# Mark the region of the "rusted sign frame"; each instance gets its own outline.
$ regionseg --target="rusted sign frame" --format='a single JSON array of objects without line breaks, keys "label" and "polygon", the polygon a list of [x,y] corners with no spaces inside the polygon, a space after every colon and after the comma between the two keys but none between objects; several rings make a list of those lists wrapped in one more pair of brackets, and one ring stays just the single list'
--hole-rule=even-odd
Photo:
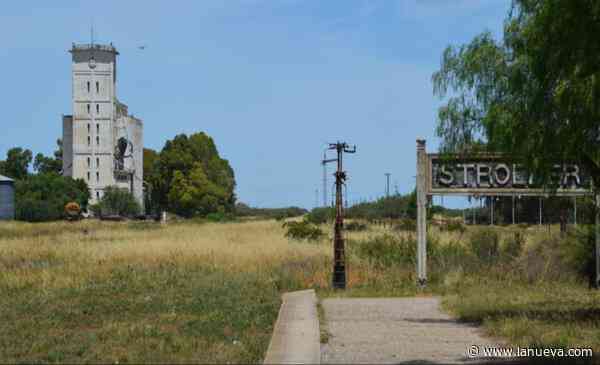
[{"label": "rusted sign frame", "polygon": [[455,188],[438,188],[432,186],[433,162],[443,160],[448,156],[447,160],[452,161],[494,161],[492,162],[502,161],[507,165],[509,160],[505,155],[499,154],[477,154],[468,156],[454,155],[444,155],[431,153],[427,154],[426,185],[427,195],[446,195],[469,196],[546,196],[584,196],[593,194],[592,187],[586,188],[558,188],[554,190],[540,188],[516,187],[477,187]]},{"label": "rusted sign frame", "polygon": [[[462,188],[432,189],[432,161],[440,156],[439,154],[426,154],[426,140],[417,138],[417,170],[416,182],[417,206],[417,283],[423,287],[427,281],[427,263],[426,246],[427,226],[426,222],[427,204],[430,197],[434,195],[450,195],[501,196],[513,196],[517,195],[524,196],[576,196],[593,195],[592,185],[589,189],[569,189],[559,188],[552,191],[538,188],[484,188],[476,187]],[[600,287],[600,214],[596,214],[596,282]],[[506,157],[498,154],[479,154],[475,158],[481,159],[485,158],[494,159]],[[600,195],[595,195],[596,206],[600,209]],[[467,159],[458,155],[456,161]]]}]

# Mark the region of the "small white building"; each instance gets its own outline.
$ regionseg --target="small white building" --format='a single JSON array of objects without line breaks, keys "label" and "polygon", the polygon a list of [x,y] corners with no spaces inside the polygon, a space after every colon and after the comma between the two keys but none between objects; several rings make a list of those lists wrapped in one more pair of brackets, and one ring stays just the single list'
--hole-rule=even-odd
[{"label": "small white building", "polygon": [[128,107],[117,99],[116,93],[117,79],[117,50],[113,45],[85,44],[74,44],[69,52],[72,56],[72,115],[63,115],[63,175],[84,179],[90,188],[91,196],[90,203],[95,203],[102,197],[104,189],[108,186],[115,185],[130,190],[143,207],[143,121],[128,114]]}]

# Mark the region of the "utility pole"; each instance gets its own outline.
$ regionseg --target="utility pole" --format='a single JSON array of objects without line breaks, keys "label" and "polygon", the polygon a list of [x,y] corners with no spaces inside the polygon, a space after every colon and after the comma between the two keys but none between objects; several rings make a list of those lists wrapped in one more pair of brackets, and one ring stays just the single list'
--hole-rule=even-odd
[{"label": "utility pole", "polygon": [[574,209],[574,225],[577,226],[577,197],[575,196],[573,197]]},{"label": "utility pole", "polygon": [[491,205],[490,203],[491,207],[490,218],[490,222],[493,227],[494,223],[494,202],[496,198],[497,197],[494,196],[490,197]]},{"label": "utility pole", "polygon": [[542,196],[540,196],[539,199],[539,224],[541,227],[542,223]]},{"label": "utility pole", "polygon": [[346,142],[329,143],[329,150],[337,150],[337,170],[335,174],[336,182],[336,199],[335,203],[336,211],[336,217],[334,229],[334,263],[332,284],[334,289],[346,289],[346,271],[345,248],[343,233],[343,214],[342,189],[345,184],[347,176],[345,171],[343,171],[343,153],[356,153],[356,146],[350,147]]},{"label": "utility pole", "polygon": [[389,198],[390,188],[390,179],[391,173],[385,173],[386,179],[386,198]]},{"label": "utility pole", "polygon": [[515,222],[515,197],[513,193],[512,198],[512,223],[514,226]]},{"label": "utility pole", "polygon": [[319,190],[317,189],[315,189],[315,208],[317,208],[319,204]]}]

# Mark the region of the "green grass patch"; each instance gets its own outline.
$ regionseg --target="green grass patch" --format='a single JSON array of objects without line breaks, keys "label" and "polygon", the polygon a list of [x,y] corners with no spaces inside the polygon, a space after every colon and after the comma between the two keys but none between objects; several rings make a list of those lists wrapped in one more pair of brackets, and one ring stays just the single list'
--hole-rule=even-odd
[{"label": "green grass patch", "polygon": [[5,287],[0,302],[0,316],[4,319],[0,330],[0,357],[3,362],[62,362],[71,363],[94,362],[130,362],[134,363],[155,362],[184,362],[207,363],[223,362],[252,363],[259,362],[270,339],[272,328],[280,306],[279,293],[275,286],[256,274],[243,273],[227,273],[200,265],[186,265],[166,262],[157,267],[130,265],[112,270],[106,275],[91,278],[79,286],[46,291],[31,287],[10,290]]}]

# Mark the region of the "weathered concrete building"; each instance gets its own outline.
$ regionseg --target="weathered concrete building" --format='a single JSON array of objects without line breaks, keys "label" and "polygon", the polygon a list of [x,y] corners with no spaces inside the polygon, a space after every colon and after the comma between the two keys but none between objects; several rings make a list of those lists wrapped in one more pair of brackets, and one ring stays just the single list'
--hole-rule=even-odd
[{"label": "weathered concrete building", "polygon": [[69,52],[72,56],[72,115],[63,115],[63,174],[75,178],[83,178],[88,184],[92,197],[90,203],[95,203],[101,198],[106,187],[115,185],[130,190],[143,207],[143,125],[141,120],[129,114],[128,107],[117,99],[117,50],[113,45],[85,44],[74,44]]}]

